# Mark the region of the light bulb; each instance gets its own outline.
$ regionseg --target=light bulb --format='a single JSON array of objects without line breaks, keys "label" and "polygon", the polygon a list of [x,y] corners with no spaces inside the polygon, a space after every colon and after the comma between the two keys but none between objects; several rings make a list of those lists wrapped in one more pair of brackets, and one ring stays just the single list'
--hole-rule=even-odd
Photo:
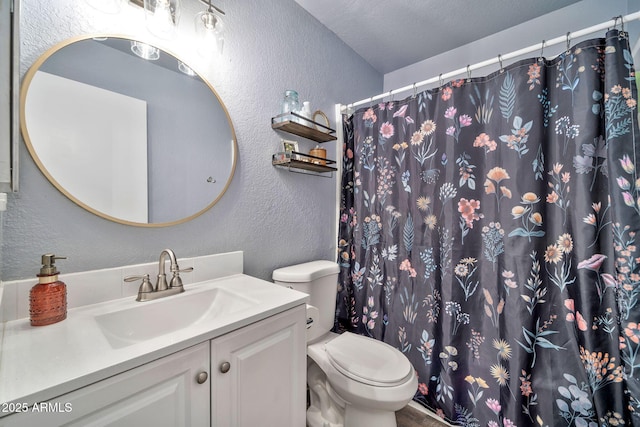
[{"label": "light bulb", "polygon": [[131,49],[133,53],[142,58],[146,60],[151,60],[153,61],[159,59],[160,56],[159,49],[155,47],[145,43],[137,41],[131,40]]},{"label": "light bulb", "polygon": [[145,11],[147,27],[151,33],[162,38],[169,38],[173,36],[176,27],[178,23],[179,13],[179,0],[144,0]]},{"label": "light bulb", "polygon": [[181,61],[178,61],[178,69],[183,73],[190,76],[195,76],[196,74],[194,70],[190,67]]},{"label": "light bulb", "polygon": [[173,25],[173,22],[171,14],[170,7],[168,0],[157,0],[155,10],[153,14],[150,19],[151,20],[150,24],[162,32],[166,32],[170,31]]},{"label": "light bulb", "polygon": [[224,24],[221,17],[212,11],[209,10],[198,13],[195,18],[195,29],[199,40],[198,43],[199,46],[198,51],[202,56],[209,57],[215,54],[222,54],[224,39]]}]

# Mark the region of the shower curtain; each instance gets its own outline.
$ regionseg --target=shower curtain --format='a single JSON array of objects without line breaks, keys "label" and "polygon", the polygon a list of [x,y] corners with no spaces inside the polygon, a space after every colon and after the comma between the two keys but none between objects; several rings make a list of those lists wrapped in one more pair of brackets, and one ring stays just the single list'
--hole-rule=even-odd
[{"label": "shower curtain", "polygon": [[634,71],[627,36],[612,29],[604,38],[581,42],[553,60],[538,58],[520,61],[483,78],[456,80],[397,102],[386,102],[360,109],[344,121],[345,138],[339,249],[340,275],[336,327],[382,340],[401,350],[413,364],[420,382],[414,399],[453,423],[465,426],[599,426],[640,425],[640,234],[640,156]]}]

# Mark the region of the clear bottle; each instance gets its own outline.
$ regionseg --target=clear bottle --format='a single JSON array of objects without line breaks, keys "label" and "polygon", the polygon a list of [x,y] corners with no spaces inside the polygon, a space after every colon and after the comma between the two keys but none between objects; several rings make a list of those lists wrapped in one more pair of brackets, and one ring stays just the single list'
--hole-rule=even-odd
[{"label": "clear bottle", "polygon": [[32,326],[41,326],[53,324],[66,319],[67,315],[67,295],[66,284],[58,279],[58,272],[55,265],[55,259],[66,259],[66,257],[57,257],[53,254],[44,254],[42,257],[42,266],[38,275],[39,283],[32,287],[30,291],[30,321]]},{"label": "clear bottle", "polygon": [[304,101],[302,107],[300,111],[300,114],[308,120],[302,120],[301,122],[307,126],[312,126],[312,113],[310,103],[309,101]]},{"label": "clear bottle", "polygon": [[[282,114],[293,112],[298,113],[300,109],[300,106],[298,97],[298,93],[294,90],[286,90],[284,94],[284,98],[282,104],[281,112]],[[293,119],[297,119],[295,116],[291,118],[293,121],[298,121]]]}]

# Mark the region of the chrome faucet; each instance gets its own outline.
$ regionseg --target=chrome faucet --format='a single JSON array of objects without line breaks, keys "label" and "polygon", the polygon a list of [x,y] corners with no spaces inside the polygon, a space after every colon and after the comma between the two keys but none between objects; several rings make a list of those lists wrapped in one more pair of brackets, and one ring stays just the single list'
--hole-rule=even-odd
[{"label": "chrome faucet", "polygon": [[[159,259],[159,265],[156,286],[151,285],[148,274],[141,276],[129,276],[124,279],[125,282],[130,282],[143,280],[138,292],[137,301],[148,301],[184,292],[184,288],[179,273],[182,272],[189,272],[194,271],[192,267],[181,270],[178,265],[175,254],[171,249],[164,249],[161,253]],[[167,284],[165,269],[166,258],[168,255],[170,262],[170,269],[172,276],[169,284]]]}]

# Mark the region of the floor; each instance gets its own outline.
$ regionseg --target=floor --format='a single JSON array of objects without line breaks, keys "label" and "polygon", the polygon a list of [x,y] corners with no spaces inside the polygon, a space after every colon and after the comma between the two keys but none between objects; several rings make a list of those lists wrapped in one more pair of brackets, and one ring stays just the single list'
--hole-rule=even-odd
[{"label": "floor", "polygon": [[396,413],[397,427],[442,427],[448,425],[438,421],[434,418],[410,406],[407,406]]},{"label": "floor", "polygon": [[[438,421],[435,415],[431,416],[408,405],[396,413],[396,417],[397,427],[449,427],[449,425]],[[307,400],[307,408],[309,404],[309,400]],[[308,395],[306,399],[309,399]]]}]

